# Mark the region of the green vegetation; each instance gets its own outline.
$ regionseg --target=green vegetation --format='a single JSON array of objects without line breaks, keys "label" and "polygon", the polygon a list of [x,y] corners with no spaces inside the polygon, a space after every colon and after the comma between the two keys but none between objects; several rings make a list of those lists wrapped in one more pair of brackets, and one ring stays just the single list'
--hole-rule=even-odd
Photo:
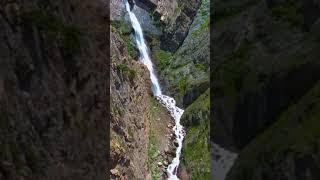
[{"label": "green vegetation", "polygon": [[186,92],[187,86],[187,78],[185,77],[183,77],[178,81],[177,85],[178,93],[180,94],[184,94]]},{"label": "green vegetation", "polygon": [[186,166],[187,170],[191,175],[191,179],[210,179],[210,161],[209,138],[209,133],[210,99],[210,89],[209,89],[204,93],[193,103],[186,109],[181,120],[183,125],[187,127],[188,131],[184,141],[182,152],[182,163]]},{"label": "green vegetation", "polygon": [[207,18],[201,25],[198,29],[193,32],[192,31],[192,36],[195,37],[201,32],[205,29],[209,27],[210,23],[210,17],[207,17]]},{"label": "green vegetation", "polygon": [[195,68],[200,71],[205,71],[205,69],[206,69],[204,65],[200,63],[196,63],[195,65],[194,63]]},{"label": "green vegetation", "polygon": [[170,62],[172,59],[172,54],[163,50],[159,50],[155,52],[155,58],[157,67],[159,70],[163,70],[169,66]]},{"label": "green vegetation", "polygon": [[123,75],[121,76],[125,76],[123,77],[129,78],[129,80],[133,80],[136,76],[136,71],[132,69],[131,69],[126,65],[124,64],[120,64],[116,66],[117,71]]},{"label": "green vegetation", "polygon": [[116,32],[118,32],[120,36],[123,40],[130,56],[131,57],[134,59],[137,59],[138,57],[138,52],[136,48],[135,49],[135,44],[131,41],[130,37],[131,29],[129,25],[123,21],[112,21],[111,24],[111,29]]},{"label": "green vegetation", "polygon": [[284,4],[276,7],[272,8],[272,14],[275,19],[282,22],[287,22],[292,26],[302,25],[303,21],[303,16],[298,11],[297,6],[294,1],[291,0]]},{"label": "green vegetation", "polygon": [[111,108],[111,113],[114,113],[120,116],[124,115],[124,112],[122,108],[115,104],[113,104],[113,106]]},{"label": "green vegetation", "polygon": [[81,46],[84,42],[84,33],[78,27],[64,23],[62,20],[48,12],[37,10],[27,12],[22,12],[20,16],[21,16],[22,22],[25,26],[35,26],[39,31],[44,32],[47,37],[49,41],[55,41],[60,43],[66,55],[71,56],[78,52],[80,50]]},{"label": "green vegetation", "polygon": [[162,146],[159,142],[161,137],[163,137],[166,132],[166,124],[159,120],[159,116],[162,110],[163,110],[161,106],[154,98],[150,96],[150,103],[148,111],[150,116],[149,120],[150,124],[149,144],[148,147],[148,165],[151,172],[152,178],[153,179],[160,179],[162,173],[160,168],[158,167],[157,162],[162,161],[163,161],[162,156],[159,156],[159,154],[157,150],[163,148],[158,146]]},{"label": "green vegetation", "polygon": [[198,35],[210,25],[210,8],[209,10],[210,5],[210,1],[208,0],[202,0],[201,6],[200,7],[197,13],[197,19],[201,21],[201,25],[193,32],[192,33],[192,37],[196,37]]},{"label": "green vegetation", "polygon": [[149,142],[148,151],[148,165],[150,169],[152,177],[152,179],[159,179],[161,175],[158,167],[157,166],[156,159],[158,155],[156,147],[156,138],[155,134],[151,129],[150,132]]},{"label": "green vegetation", "polygon": [[128,38],[124,38],[127,49],[129,54],[132,58],[137,59],[138,55],[138,51],[137,51],[133,42]]},{"label": "green vegetation", "polygon": [[210,14],[209,15],[210,9],[210,0],[202,0],[201,5],[201,7],[200,7],[198,12],[202,18],[202,19],[207,18]]},{"label": "green vegetation", "polygon": [[117,31],[118,33],[119,31],[120,35],[129,35],[131,33],[131,29],[128,24],[123,21],[111,21],[111,26],[115,28]]}]

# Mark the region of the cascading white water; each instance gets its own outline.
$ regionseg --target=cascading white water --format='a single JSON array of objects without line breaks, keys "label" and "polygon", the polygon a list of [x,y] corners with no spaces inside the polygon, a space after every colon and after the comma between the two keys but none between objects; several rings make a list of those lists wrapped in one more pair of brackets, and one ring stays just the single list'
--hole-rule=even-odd
[{"label": "cascading white water", "polygon": [[153,64],[148,54],[148,49],[145,42],[143,34],[142,29],[135,15],[135,14],[130,11],[130,6],[128,2],[128,1],[125,2],[126,8],[127,12],[128,10],[129,15],[133,28],[135,32],[135,37],[138,49],[139,49],[140,55],[140,61],[145,65],[146,65],[150,73],[150,77],[152,84],[152,90],[155,96],[162,94],[161,91],[159,83],[154,71],[153,66]]},{"label": "cascading white water", "polygon": [[184,111],[175,105],[177,104],[174,99],[168,96],[162,94],[160,86],[156,75],[154,71],[153,64],[148,54],[148,49],[145,42],[142,29],[134,13],[130,11],[130,6],[127,0],[125,0],[125,5],[129,15],[135,34],[136,43],[140,53],[140,61],[146,66],[150,73],[150,77],[152,84],[152,91],[157,100],[164,106],[165,106],[175,121],[175,125],[173,128],[176,138],[178,145],[176,152],[176,156],[168,167],[167,169],[168,175],[168,180],[178,180],[177,174],[177,170],[180,163],[180,159],[182,144],[185,134],[183,127],[180,123],[180,119]]}]

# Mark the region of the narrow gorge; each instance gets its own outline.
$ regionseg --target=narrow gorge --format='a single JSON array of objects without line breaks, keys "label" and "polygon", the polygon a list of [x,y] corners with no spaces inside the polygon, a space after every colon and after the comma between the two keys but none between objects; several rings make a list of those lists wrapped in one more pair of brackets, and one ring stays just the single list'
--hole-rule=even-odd
[{"label": "narrow gorge", "polygon": [[111,179],[190,179],[194,178],[201,179],[210,179],[209,127],[209,57],[209,39],[205,37],[209,34],[209,1],[138,1],[127,1],[113,0],[111,4],[111,77],[111,161]]}]

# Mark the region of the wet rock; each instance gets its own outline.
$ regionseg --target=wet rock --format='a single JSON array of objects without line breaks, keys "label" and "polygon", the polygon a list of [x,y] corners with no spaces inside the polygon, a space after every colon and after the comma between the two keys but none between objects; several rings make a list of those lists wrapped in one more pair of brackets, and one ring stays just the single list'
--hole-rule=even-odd
[{"label": "wet rock", "polygon": [[174,141],[174,146],[176,147],[180,146],[179,145],[177,141]]}]

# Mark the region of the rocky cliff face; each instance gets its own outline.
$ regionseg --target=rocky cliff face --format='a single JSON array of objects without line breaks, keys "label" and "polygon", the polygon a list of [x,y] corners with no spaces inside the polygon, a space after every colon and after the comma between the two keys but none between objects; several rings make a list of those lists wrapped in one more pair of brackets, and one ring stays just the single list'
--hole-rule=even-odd
[{"label": "rocky cliff face", "polygon": [[108,93],[107,76],[108,59],[105,54],[108,48],[108,40],[105,22],[108,17],[104,8],[105,4],[99,1],[40,1],[1,1],[0,14],[0,64],[0,135],[0,179],[106,179],[107,160],[108,128],[106,117]]},{"label": "rocky cliff face", "polygon": [[191,105],[186,108],[181,120],[183,124],[187,129],[187,134],[184,141],[183,145],[182,156],[181,175],[185,169],[190,179],[198,179],[205,180],[210,179],[210,158],[209,139],[210,105],[210,89],[209,89],[196,99]]},{"label": "rocky cliff face", "polygon": [[[318,27],[319,15],[316,10],[320,7],[317,2],[291,1],[248,0],[243,2],[233,1],[223,2],[217,0],[215,14],[216,28],[213,34],[216,43],[213,68],[214,108],[212,130],[212,137],[213,141],[225,147],[240,152],[239,158],[227,179],[305,179],[318,177],[316,169],[320,168],[314,163],[319,153],[315,148],[312,152],[307,149],[316,145],[319,138],[318,134],[310,132],[304,143],[306,150],[299,149],[301,143],[299,139],[291,139],[298,130],[303,138],[304,132],[313,131],[310,126],[317,115],[313,110],[319,105],[316,101],[312,107],[307,107],[311,96],[318,97],[317,87],[320,79],[318,58],[319,38]],[[294,115],[289,113],[298,113],[301,119],[297,122]],[[291,143],[287,144],[289,138]]]},{"label": "rocky cliff face", "polygon": [[[143,64],[139,62],[138,54],[133,36],[133,30],[126,16],[126,12],[124,8],[124,2],[120,1],[112,1],[111,8],[115,10],[110,12],[112,13],[111,23],[111,83],[111,152],[110,156],[111,160],[111,179],[162,179],[166,178],[166,168],[169,162],[171,162],[174,155],[175,148],[172,134],[173,120],[163,106],[158,103],[151,93],[151,84],[148,70]],[[147,19],[143,26],[150,22],[149,15],[145,18],[145,10],[133,4],[132,10],[142,18]]]},{"label": "rocky cliff face", "polygon": [[[208,141],[209,99],[209,67],[209,40],[207,36],[209,29],[209,1],[203,1],[203,8],[199,11],[200,1],[152,1],[135,0],[129,1],[132,10],[140,22],[150,49],[150,54],[155,63],[158,72],[161,78],[161,84],[167,94],[172,95],[178,102],[181,107],[191,106],[182,120],[187,123],[190,130],[185,146],[189,146],[184,152],[186,157],[183,167],[179,169],[179,175],[182,179],[187,178],[199,177],[204,179],[209,177],[209,157],[205,158],[203,162],[199,155],[203,153],[209,156]],[[115,1],[111,3],[112,16],[112,33],[111,37],[113,58],[112,62],[112,79],[111,88],[113,105],[112,116],[112,142],[111,147],[113,160],[111,173],[113,174],[112,178],[122,178],[135,177],[143,179],[153,178],[154,179],[165,178],[165,168],[171,160],[174,153],[174,137],[171,130],[173,126],[172,120],[167,113],[154,99],[150,93],[150,87],[149,76],[146,69],[137,62],[138,58],[132,31],[123,4],[119,1]],[[199,100],[191,107],[192,102],[201,96]],[[194,141],[195,138],[200,140],[200,144]],[[196,148],[198,155],[192,154]],[[203,99],[208,103],[202,104]],[[196,109],[201,105],[201,109]]]},{"label": "rocky cliff face", "polygon": [[161,49],[172,52],[175,52],[181,45],[183,41],[186,37],[189,31],[190,26],[192,23],[198,9],[202,1],[198,0],[184,1],[172,0],[134,0],[135,4],[139,7],[144,9],[149,12],[152,16],[155,24],[159,26],[162,30],[161,41]]},{"label": "rocky cliff face", "polygon": [[175,53],[170,53],[167,51],[161,49],[154,52],[155,56],[154,58],[158,67],[160,78],[165,88],[165,92],[175,98],[179,106],[183,107],[187,107],[209,88],[210,56],[209,43],[210,43],[208,38],[210,21],[209,14],[210,14],[209,7],[210,1],[204,0],[197,12],[197,14],[189,28],[188,34],[181,45]]},{"label": "rocky cliff face", "polygon": [[[186,127],[187,133],[183,145],[181,163],[179,170],[179,177],[182,179],[210,179],[209,134],[210,105],[209,74],[210,55],[209,46],[209,26],[210,22],[209,15],[209,7],[210,1],[199,1],[197,6],[201,6],[197,10],[191,24],[189,25],[187,35],[177,50],[172,53],[166,49],[154,47],[152,48],[153,55],[165,93],[174,97],[180,107],[184,107],[185,111],[181,119],[182,125]],[[187,22],[184,26],[188,26]],[[170,29],[170,26],[166,28]]]}]

